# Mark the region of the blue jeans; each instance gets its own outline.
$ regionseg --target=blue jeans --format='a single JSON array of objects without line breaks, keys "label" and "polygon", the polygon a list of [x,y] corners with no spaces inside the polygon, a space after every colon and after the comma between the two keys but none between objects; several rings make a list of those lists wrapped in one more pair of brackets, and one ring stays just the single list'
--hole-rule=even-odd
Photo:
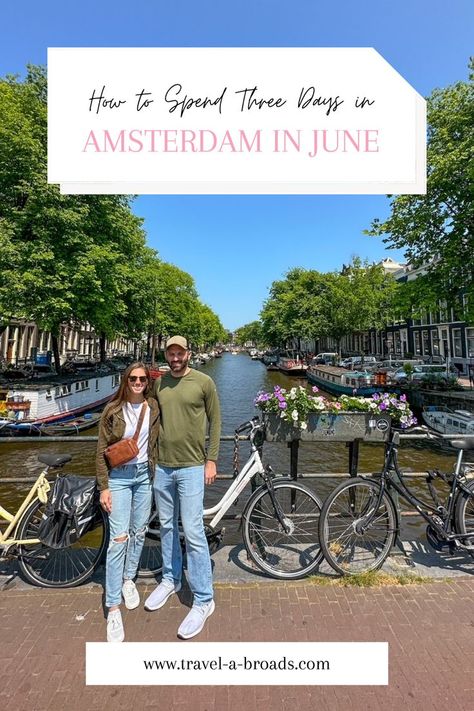
[{"label": "blue jeans", "polygon": [[213,598],[211,561],[203,523],[204,473],[204,466],[175,468],[157,466],[154,485],[157,506],[159,514],[163,565],[163,579],[176,584],[182,580],[182,552],[179,538],[178,517],[180,516],[185,538],[187,563],[188,582],[194,596],[194,603],[200,605],[210,602]]},{"label": "blue jeans", "polygon": [[[121,590],[124,579],[133,579],[136,574],[145,539],[148,521],[150,516],[152,497],[152,488],[150,480],[148,462],[140,464],[132,464],[114,468],[109,472],[109,487],[112,499],[112,510],[109,516],[110,537],[106,561],[106,595],[105,603],[108,608],[121,603]],[[116,540],[122,538],[126,540]]]}]

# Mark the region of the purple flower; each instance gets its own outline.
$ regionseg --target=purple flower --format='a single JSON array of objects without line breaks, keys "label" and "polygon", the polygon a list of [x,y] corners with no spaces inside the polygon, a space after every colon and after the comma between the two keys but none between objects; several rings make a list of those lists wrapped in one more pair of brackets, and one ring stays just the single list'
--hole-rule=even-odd
[{"label": "purple flower", "polygon": [[379,393],[374,393],[372,396],[373,400],[379,400],[380,398],[380,397]]},{"label": "purple flower", "polygon": [[287,405],[285,401],[284,400],[280,400],[279,403],[279,408],[282,409],[286,409],[287,407]]},{"label": "purple flower", "polygon": [[319,392],[319,388],[317,386],[313,386],[312,388],[312,392],[315,393]]},{"label": "purple flower", "polygon": [[383,411],[387,409],[387,405],[386,402],[381,402],[379,405],[379,410]]},{"label": "purple flower", "polygon": [[405,394],[401,394],[399,399],[404,402],[408,399],[407,398]]}]

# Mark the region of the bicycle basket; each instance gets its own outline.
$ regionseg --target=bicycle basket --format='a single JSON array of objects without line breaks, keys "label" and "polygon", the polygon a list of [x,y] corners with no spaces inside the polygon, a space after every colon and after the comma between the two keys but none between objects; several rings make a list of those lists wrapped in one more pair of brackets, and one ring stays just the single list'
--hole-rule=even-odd
[{"label": "bicycle basket", "polygon": [[53,548],[64,548],[73,544],[82,536],[95,527],[97,520],[99,494],[95,478],[68,475],[57,478],[50,492],[43,516],[38,528],[38,537],[43,544]]}]

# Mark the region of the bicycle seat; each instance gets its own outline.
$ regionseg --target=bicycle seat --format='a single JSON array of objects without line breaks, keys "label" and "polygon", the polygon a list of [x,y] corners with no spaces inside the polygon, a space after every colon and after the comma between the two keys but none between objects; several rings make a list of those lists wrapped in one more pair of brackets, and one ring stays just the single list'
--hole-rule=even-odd
[{"label": "bicycle seat", "polygon": [[45,453],[38,456],[38,460],[43,463],[52,468],[61,467],[72,459],[72,456],[67,454],[61,455],[53,454],[49,454]]},{"label": "bicycle seat", "polygon": [[457,449],[464,450],[473,450],[474,448],[474,440],[450,440],[449,443],[452,447]]}]

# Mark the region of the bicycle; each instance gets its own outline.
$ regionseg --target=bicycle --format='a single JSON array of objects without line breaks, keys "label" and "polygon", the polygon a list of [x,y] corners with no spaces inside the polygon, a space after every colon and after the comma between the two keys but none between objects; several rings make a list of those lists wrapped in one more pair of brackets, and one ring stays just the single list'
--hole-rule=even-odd
[{"label": "bicycle", "polygon": [[[225,514],[242,492],[246,485],[257,475],[261,476],[263,484],[253,492],[245,506],[242,516],[243,541],[249,558],[262,572],[279,579],[296,579],[309,574],[319,565],[323,557],[318,538],[318,526],[322,503],[318,497],[307,487],[286,477],[275,477],[270,467],[263,467],[258,449],[263,445],[265,426],[257,416],[236,428],[236,448],[239,435],[248,431],[251,450],[249,457],[227,491],[216,505],[204,511],[204,517],[212,517],[210,523],[205,525],[206,536],[211,552],[218,547],[222,539],[224,529],[215,529]],[[151,518],[138,573],[139,577],[161,574],[162,566],[158,516],[155,511]],[[180,537],[184,549],[184,536]]]},{"label": "bicycle", "polygon": [[[454,471],[447,475],[436,470],[428,471],[426,480],[433,503],[425,502],[411,491],[404,480],[398,464],[399,432],[394,432],[386,449],[384,466],[378,482],[360,475],[342,483],[332,491],[324,503],[320,518],[319,533],[321,547],[325,558],[334,570],[344,575],[366,572],[380,568],[390,553],[399,533],[399,511],[393,497],[392,490],[417,510],[427,523],[427,538],[431,545],[439,551],[448,546],[451,552],[458,550],[474,551],[474,481],[467,481],[463,467],[463,452],[474,449],[474,443],[467,440],[451,440],[450,445],[459,450]],[[432,482],[438,477],[450,487],[446,500],[442,504]]]},{"label": "bicycle", "polygon": [[28,582],[44,587],[55,588],[74,587],[87,580],[98,566],[106,549],[108,534],[108,521],[105,513],[98,506],[94,520],[94,528],[81,537],[77,542],[66,548],[54,549],[44,545],[37,537],[38,528],[45,510],[50,484],[47,477],[49,469],[60,469],[73,458],[69,455],[42,454],[38,457],[39,461],[46,465],[15,514],[0,506],[0,520],[6,521],[6,529],[0,532],[0,558],[17,558],[20,570]]}]

